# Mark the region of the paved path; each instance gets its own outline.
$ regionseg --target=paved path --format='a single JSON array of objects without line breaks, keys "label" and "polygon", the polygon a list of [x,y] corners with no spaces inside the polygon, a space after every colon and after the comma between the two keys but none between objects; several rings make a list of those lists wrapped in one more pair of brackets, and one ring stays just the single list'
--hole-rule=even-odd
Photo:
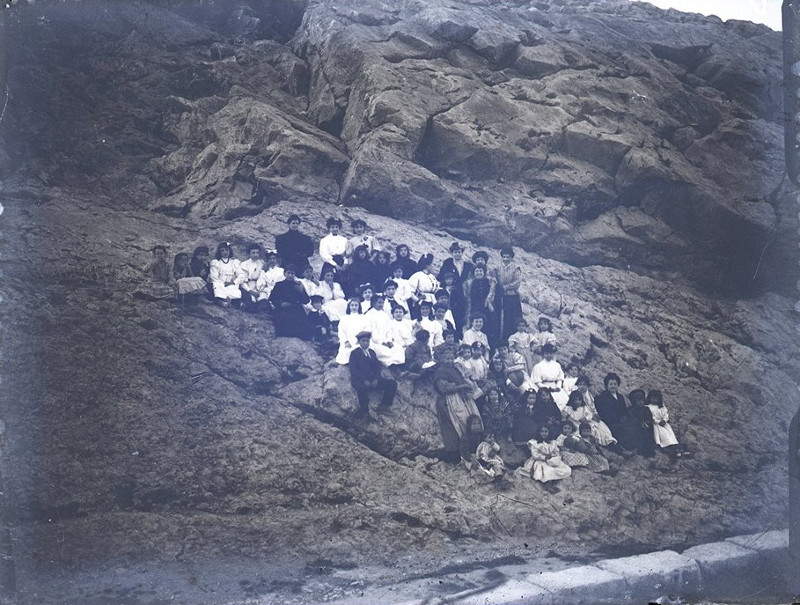
[{"label": "paved path", "polygon": [[[448,595],[411,600],[393,600],[382,598],[382,602],[406,605],[577,605],[672,603],[691,603],[706,599],[743,603],[792,603],[792,598],[784,575],[788,548],[788,530],[779,530],[737,537],[693,547],[681,553],[669,550],[622,558],[603,560],[591,565],[574,566],[554,571],[536,571],[520,579],[512,579],[505,575],[488,585]],[[374,594],[337,601],[334,605],[364,605],[374,602]],[[408,587],[398,586],[396,595],[408,594]]]}]

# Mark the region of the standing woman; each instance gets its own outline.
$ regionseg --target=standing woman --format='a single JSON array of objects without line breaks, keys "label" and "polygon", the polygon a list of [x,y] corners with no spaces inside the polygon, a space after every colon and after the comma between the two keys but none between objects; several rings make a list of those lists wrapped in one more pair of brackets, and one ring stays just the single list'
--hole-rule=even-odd
[{"label": "standing woman", "polygon": [[499,341],[506,341],[516,329],[519,319],[523,318],[519,293],[522,271],[520,265],[514,262],[514,251],[509,247],[501,249],[501,263],[492,271],[497,284],[495,307],[498,313],[499,329],[497,336]]},{"label": "standing woman", "polygon": [[332,269],[335,277],[344,267],[345,252],[347,244],[347,238],[339,234],[343,224],[339,218],[331,217],[325,222],[330,234],[321,239],[319,245],[319,255],[323,261],[322,274],[327,269]]},{"label": "standing woman", "polygon": [[275,237],[276,250],[281,261],[281,266],[285,267],[290,264],[295,266],[295,268],[301,267],[309,263],[309,258],[314,254],[314,247],[313,242],[309,236],[302,233],[299,230],[301,220],[298,215],[292,214],[286,219],[290,230]]},{"label": "standing woman", "polygon": [[461,286],[470,274],[474,266],[471,262],[465,261],[463,258],[464,247],[458,242],[454,242],[450,247],[451,258],[446,259],[443,263],[438,275],[439,281],[443,283],[445,274],[449,272],[455,274],[454,285]]},{"label": "standing woman", "polygon": [[425,300],[432,303],[436,303],[435,292],[440,289],[438,280],[432,274],[433,254],[427,254],[420,257],[417,265],[418,269],[409,279],[409,284],[414,291],[415,295],[420,301]]},{"label": "standing woman", "polygon": [[231,245],[227,242],[223,242],[218,245],[214,259],[210,264],[209,278],[212,285],[215,301],[223,307],[229,307],[232,301],[238,302],[242,296],[240,285],[244,278],[240,266],[240,262],[234,258]]},{"label": "standing woman", "polygon": [[455,356],[451,349],[444,348],[433,376],[434,385],[438,395],[436,403],[436,409],[447,461],[457,462],[460,456],[459,451],[460,441],[467,431],[467,423],[470,416],[474,415],[480,418],[480,414],[471,396],[473,387],[463,376],[454,364]]},{"label": "standing woman", "polygon": [[310,299],[306,292],[302,283],[296,279],[296,268],[292,265],[285,265],[284,270],[284,279],[276,283],[272,290],[269,299],[274,308],[273,320],[276,336],[308,338],[306,315],[303,305],[308,304]]}]

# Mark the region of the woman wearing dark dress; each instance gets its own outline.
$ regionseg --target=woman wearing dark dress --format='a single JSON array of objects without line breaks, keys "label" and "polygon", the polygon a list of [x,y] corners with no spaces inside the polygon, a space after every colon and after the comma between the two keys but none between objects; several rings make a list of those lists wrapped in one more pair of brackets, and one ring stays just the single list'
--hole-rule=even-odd
[{"label": "woman wearing dark dress", "polygon": [[276,248],[281,261],[281,266],[286,267],[286,265],[292,264],[297,268],[309,264],[309,259],[314,253],[314,245],[312,239],[308,236],[300,232],[299,228],[301,220],[299,216],[293,214],[286,219],[290,230],[275,237]]},{"label": "woman wearing dark dress", "polygon": [[455,358],[453,351],[444,348],[433,376],[434,385],[438,395],[436,403],[436,411],[440,426],[442,440],[445,452],[443,459],[455,462],[459,459],[460,442],[466,431],[468,418],[473,415],[481,417],[472,397],[473,386],[464,377],[454,364]]},{"label": "woman wearing dark dress", "polygon": [[497,322],[498,326],[497,341],[490,343],[494,346],[500,341],[507,341],[509,337],[516,329],[519,320],[523,317],[519,293],[522,271],[520,265],[514,262],[514,251],[510,248],[502,248],[501,253],[501,263],[493,269],[492,274],[496,281],[497,287],[495,302],[495,308],[497,312]]},{"label": "woman wearing dark dress", "polygon": [[307,319],[303,305],[308,304],[310,300],[301,282],[296,279],[296,268],[292,265],[286,265],[284,269],[284,280],[276,282],[268,299],[274,308],[273,319],[276,335],[284,337],[308,338]]},{"label": "woman wearing dark dress", "polygon": [[359,245],[354,250],[351,263],[346,268],[345,276],[346,282],[345,292],[348,297],[359,296],[359,288],[362,284],[370,282],[374,266],[370,261],[368,257],[368,247],[365,245]]},{"label": "woman wearing dark dress", "polygon": [[460,243],[456,242],[450,246],[449,250],[451,254],[451,258],[446,259],[442,265],[438,275],[438,279],[440,283],[444,283],[444,274],[451,273],[455,276],[454,285],[460,286],[467,278],[471,273],[474,266],[472,263],[463,259],[464,248]]},{"label": "woman wearing dark dress", "polygon": [[600,418],[609,428],[614,436],[619,440],[621,436],[617,434],[623,432],[626,426],[627,418],[627,404],[624,397],[618,390],[621,383],[621,380],[618,374],[611,372],[604,377],[605,390],[595,397],[595,407]]},{"label": "woman wearing dark dress", "polygon": [[403,269],[403,273],[402,278],[409,279],[417,270],[417,262],[413,260],[410,255],[410,248],[405,244],[398,244],[395,250],[396,254],[396,258],[393,264],[401,266]]}]

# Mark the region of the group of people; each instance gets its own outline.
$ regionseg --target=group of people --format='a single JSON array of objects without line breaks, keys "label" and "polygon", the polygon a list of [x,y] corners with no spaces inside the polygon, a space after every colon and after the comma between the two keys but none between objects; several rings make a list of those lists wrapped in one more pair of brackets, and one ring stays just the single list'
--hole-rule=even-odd
[{"label": "group of people", "polygon": [[247,247],[247,259],[238,260],[230,243],[219,243],[211,260],[208,247],[198,246],[191,257],[186,253],[176,254],[171,269],[163,245],[153,248],[153,259],[145,269],[148,279],[135,294],[146,299],[178,299],[189,304],[205,297],[221,306],[271,315],[277,336],[311,339],[338,364],[349,366],[351,383],[358,396],[357,418],[368,420],[370,391],[382,391],[380,411],[392,405],[399,377],[430,378],[438,394],[436,408],[444,445],[444,459],[458,461],[499,481],[509,476],[500,454],[504,440],[525,450],[530,457],[515,471],[547,485],[570,474],[574,466],[604,473],[609,467],[604,450],[627,456],[636,453],[652,457],[657,446],[674,459],[682,455],[659,391],[632,390],[629,405],[619,391],[620,378],[613,373],[605,377],[605,390],[593,400],[588,381],[574,364],[567,366],[567,376],[556,359],[557,343],[549,318],[540,317],[534,334],[523,317],[519,293],[523,274],[511,248],[502,248],[498,265],[489,267],[489,254],[479,250],[467,261],[464,247],[456,241],[449,248],[450,255],[434,274],[432,254],[425,254],[415,261],[407,244],[396,245],[393,253],[383,249],[362,219],[352,221],[353,237],[341,235],[342,221],[331,217],[327,222],[328,234],[319,241],[320,273],[312,269],[313,239],[300,231],[301,218],[293,214],[288,220],[288,231],[275,237],[275,250],[265,250],[256,242]]}]

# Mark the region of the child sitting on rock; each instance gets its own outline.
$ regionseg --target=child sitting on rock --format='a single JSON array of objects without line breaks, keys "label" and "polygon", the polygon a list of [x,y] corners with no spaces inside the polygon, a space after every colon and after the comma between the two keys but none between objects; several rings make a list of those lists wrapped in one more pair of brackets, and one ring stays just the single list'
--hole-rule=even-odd
[{"label": "child sitting on rock", "polygon": [[477,466],[476,453],[478,446],[484,439],[484,427],[480,416],[474,414],[469,416],[466,422],[466,429],[463,435],[460,437],[459,448],[461,460],[467,470],[471,470]]},{"label": "child sitting on rock", "polygon": [[462,339],[463,343],[471,345],[475,342],[479,342],[484,346],[485,356],[488,362],[489,357],[488,353],[489,345],[488,339],[486,335],[483,331],[485,319],[483,315],[479,314],[471,316],[471,325],[470,329],[464,331]]},{"label": "child sitting on rock", "polygon": [[311,309],[307,315],[307,332],[312,342],[327,346],[334,345],[338,345],[338,339],[332,334],[331,327],[331,322],[329,318],[322,308],[324,297],[315,293],[310,296],[310,303]]},{"label": "child sitting on rock", "polygon": [[551,440],[550,431],[547,426],[541,426],[537,436],[528,442],[531,456],[517,472],[522,475],[526,475],[537,481],[542,482],[547,492],[556,493],[561,490],[550,482],[563,479],[571,475],[571,468],[563,462],[558,445]]},{"label": "child sitting on rock", "polygon": [[546,344],[551,344],[555,346],[557,343],[556,338],[552,331],[552,325],[550,320],[546,317],[543,316],[538,319],[537,326],[539,331],[534,335],[532,340],[535,341],[538,348],[538,352],[541,353],[542,347]]},{"label": "child sitting on rock", "polygon": [[591,426],[587,423],[580,423],[577,437],[573,437],[572,446],[575,450],[584,454],[587,458],[589,462],[587,469],[596,473],[604,473],[610,470],[609,463],[607,459],[603,454],[592,432]]},{"label": "child sitting on rock", "polygon": [[193,275],[188,253],[178,253],[175,257],[173,265],[173,277],[175,280],[179,297],[182,301],[192,303],[197,302],[198,296],[206,291],[206,283],[204,279]]},{"label": "child sitting on rock", "polygon": [[485,421],[486,430],[494,435],[499,439],[510,438],[513,412],[513,409],[511,404],[495,386],[489,386],[485,393],[485,401],[483,407],[482,414]]},{"label": "child sitting on rock", "polygon": [[414,334],[415,342],[405,348],[405,363],[408,371],[417,374],[428,373],[436,364],[433,359],[430,348],[428,343],[430,336],[429,332],[424,329],[420,329]]},{"label": "child sitting on rock", "polygon": [[673,459],[683,456],[679,443],[669,422],[669,415],[667,409],[664,405],[661,391],[653,389],[649,391],[646,399],[647,407],[650,411],[652,418],[654,442]]},{"label": "child sitting on rock", "polygon": [[134,293],[134,297],[146,300],[169,300],[174,299],[177,291],[177,287],[171,271],[167,263],[167,251],[165,246],[157,245],[152,250],[152,260],[143,267],[143,272],[147,278],[147,282],[139,287]]},{"label": "child sitting on rock", "polygon": [[555,440],[555,444],[559,446],[562,459],[570,468],[581,467],[589,467],[589,458],[579,449],[580,437],[575,434],[575,425],[569,421],[563,421],[561,433]]},{"label": "child sitting on rock", "polygon": [[500,446],[496,443],[494,435],[490,432],[486,432],[486,436],[479,444],[476,450],[475,455],[478,467],[487,475],[496,481],[498,481],[507,476],[507,470],[503,459],[499,456]]}]

